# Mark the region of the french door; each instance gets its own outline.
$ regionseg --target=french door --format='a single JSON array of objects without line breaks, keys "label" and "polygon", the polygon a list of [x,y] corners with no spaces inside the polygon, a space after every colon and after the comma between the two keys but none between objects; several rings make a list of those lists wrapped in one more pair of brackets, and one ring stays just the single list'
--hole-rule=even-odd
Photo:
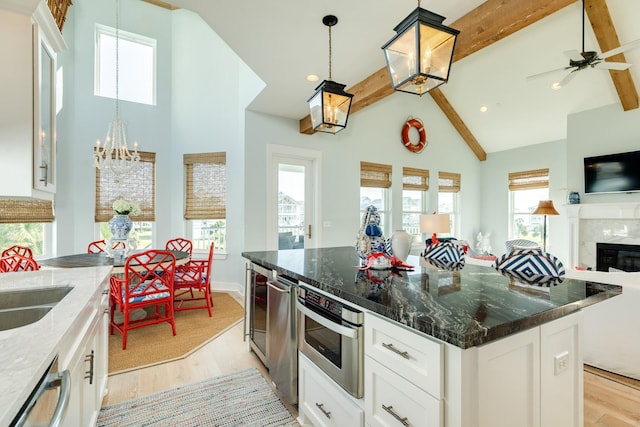
[{"label": "french door", "polygon": [[272,154],[270,172],[268,218],[267,222],[269,230],[267,235],[268,245],[271,249],[281,250],[298,249],[317,247],[319,240],[319,228],[317,224],[318,216],[316,210],[318,205],[317,174],[319,160],[312,151],[307,153],[298,151],[289,153],[277,152]]}]

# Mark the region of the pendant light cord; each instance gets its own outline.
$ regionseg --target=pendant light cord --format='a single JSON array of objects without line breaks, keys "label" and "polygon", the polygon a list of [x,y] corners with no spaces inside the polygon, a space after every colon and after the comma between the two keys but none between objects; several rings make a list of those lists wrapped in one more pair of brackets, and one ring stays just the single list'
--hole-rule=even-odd
[{"label": "pendant light cord", "polygon": [[585,4],[585,0],[582,0],[582,6],[583,10],[582,15],[582,52],[585,52],[585,17],[586,13]]},{"label": "pendant light cord", "polygon": [[329,79],[331,82],[332,78],[332,71],[331,73],[332,67],[332,26],[330,25],[328,26],[329,30]]}]

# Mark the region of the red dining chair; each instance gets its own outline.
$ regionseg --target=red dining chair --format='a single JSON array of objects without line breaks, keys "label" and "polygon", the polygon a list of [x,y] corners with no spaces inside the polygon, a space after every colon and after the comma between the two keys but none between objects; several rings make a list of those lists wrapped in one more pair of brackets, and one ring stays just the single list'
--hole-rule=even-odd
[{"label": "red dining chair", "polygon": [[29,247],[17,245],[14,245],[2,251],[0,255],[2,257],[15,254],[20,255],[27,258],[33,258],[33,254],[31,249]]},{"label": "red dining chair", "polygon": [[[175,292],[175,296],[174,301],[175,311],[202,309],[206,308],[210,318],[212,315],[211,309],[214,304],[211,292],[211,273],[214,250],[213,242],[210,246],[207,260],[190,260],[185,264],[177,268],[174,282]],[[184,304],[193,301],[201,301],[200,305]],[[189,297],[185,297],[188,293]]]},{"label": "red dining chair", "polygon": [[[106,240],[97,240],[99,241],[94,241],[89,244],[87,248],[87,253],[101,253],[106,252]],[[126,249],[126,244],[122,241],[118,241],[113,244],[112,249]]]},{"label": "red dining chair", "polygon": [[191,241],[187,239],[181,238],[174,238],[166,242],[165,249],[168,250],[172,250],[179,251],[188,252],[190,257],[192,254],[193,245]]},{"label": "red dining chair", "polygon": [[32,258],[27,257],[17,254],[11,254],[0,258],[0,273],[8,272],[29,271],[35,271],[40,269],[40,267],[36,261]]},{"label": "red dining chair", "polygon": [[[124,268],[124,278],[110,277],[110,304],[111,308],[110,335],[116,329],[123,337],[122,349],[126,349],[128,331],[145,326],[166,322],[171,325],[174,337],[176,333],[174,317],[174,305],[173,300],[174,292],[175,257],[170,251],[152,249],[128,256]],[[145,318],[137,320],[131,320],[131,311],[154,305],[155,309],[155,314],[149,313]],[[122,323],[117,323],[114,318],[116,309],[123,313]],[[159,310],[162,305],[164,310]]]}]

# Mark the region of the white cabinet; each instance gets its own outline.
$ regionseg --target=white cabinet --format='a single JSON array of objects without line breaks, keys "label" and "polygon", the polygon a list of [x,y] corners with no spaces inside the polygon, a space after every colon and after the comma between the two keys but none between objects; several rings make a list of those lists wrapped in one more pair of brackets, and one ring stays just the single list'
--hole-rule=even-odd
[{"label": "white cabinet", "polygon": [[412,332],[399,325],[371,314],[366,314],[365,321],[365,422],[372,427],[415,426],[441,427],[443,423],[442,398],[444,394],[443,383],[443,344]]},{"label": "white cabinet", "polygon": [[108,278],[83,311],[84,316],[73,326],[69,334],[69,339],[61,345],[62,365],[64,369],[69,369],[71,376],[71,388],[69,402],[62,425],[67,426],[84,426],[95,425],[103,398],[106,393],[108,354],[108,316],[107,312],[108,302]]},{"label": "white cabinet", "polygon": [[0,197],[29,197],[52,199],[55,188],[56,124],[56,91],[57,71],[56,54],[67,47],[45,2],[33,3],[33,9],[13,7],[0,0],[0,38],[12,42],[0,43],[0,55],[10,67],[0,67],[0,97],[3,101],[0,107],[0,150],[3,154],[0,158]]},{"label": "white cabinet", "polygon": [[298,386],[299,392],[299,421],[304,426],[327,427],[331,426],[338,427],[348,426],[353,427],[363,426],[364,418],[363,410],[359,404],[360,401],[352,397],[303,355],[299,352],[299,382]]}]

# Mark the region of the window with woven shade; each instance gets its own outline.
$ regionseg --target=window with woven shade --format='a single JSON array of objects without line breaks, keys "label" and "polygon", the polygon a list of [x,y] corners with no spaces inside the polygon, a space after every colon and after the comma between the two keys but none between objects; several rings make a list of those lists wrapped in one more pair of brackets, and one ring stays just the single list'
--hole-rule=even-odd
[{"label": "window with woven shade", "polygon": [[0,251],[15,245],[30,247],[35,257],[51,255],[51,224],[54,220],[53,202],[46,200],[22,199],[0,199]]},{"label": "window with woven shade", "polygon": [[121,198],[137,204],[140,208],[141,214],[130,217],[134,223],[130,237],[136,239],[137,248],[142,248],[152,244],[153,230],[152,224],[155,220],[155,165],[156,157],[155,153],[139,151],[140,157],[139,167],[134,171],[120,177],[109,171],[96,168],[95,176],[96,180],[95,213],[95,222],[100,224],[100,239],[106,239],[111,237],[107,222],[114,216],[112,205],[116,199]]},{"label": "window with woven shade", "polygon": [[422,238],[422,234],[420,230],[420,215],[427,212],[427,206],[429,182],[429,170],[415,168],[403,167],[403,176],[402,181],[403,185],[402,202],[402,228],[412,236],[412,246],[415,242],[416,247],[421,247]]},{"label": "window with woven shade", "polygon": [[371,205],[375,206],[378,210],[381,220],[381,227],[386,237],[390,236],[390,232],[391,216],[389,198],[389,192],[392,182],[392,166],[390,165],[366,162],[360,162],[360,217],[362,218],[367,207]]},{"label": "window with woven shade", "polygon": [[542,235],[544,227],[543,216],[531,214],[536,208],[540,200],[547,200],[549,195],[549,168],[540,169],[512,172],[508,174],[509,204],[509,239],[525,239],[530,240],[542,245]]},{"label": "window with woven shade", "polygon": [[208,250],[211,243],[215,244],[216,251],[224,251],[226,247],[226,152],[221,152],[211,153],[187,154],[183,155],[185,174],[185,199],[184,218],[190,222],[190,236],[194,246],[194,250]]},{"label": "window with woven shade", "polygon": [[459,213],[459,195],[461,187],[461,174],[449,172],[439,171],[438,176],[438,213],[449,213],[450,215],[451,235],[455,237],[460,222]]}]

